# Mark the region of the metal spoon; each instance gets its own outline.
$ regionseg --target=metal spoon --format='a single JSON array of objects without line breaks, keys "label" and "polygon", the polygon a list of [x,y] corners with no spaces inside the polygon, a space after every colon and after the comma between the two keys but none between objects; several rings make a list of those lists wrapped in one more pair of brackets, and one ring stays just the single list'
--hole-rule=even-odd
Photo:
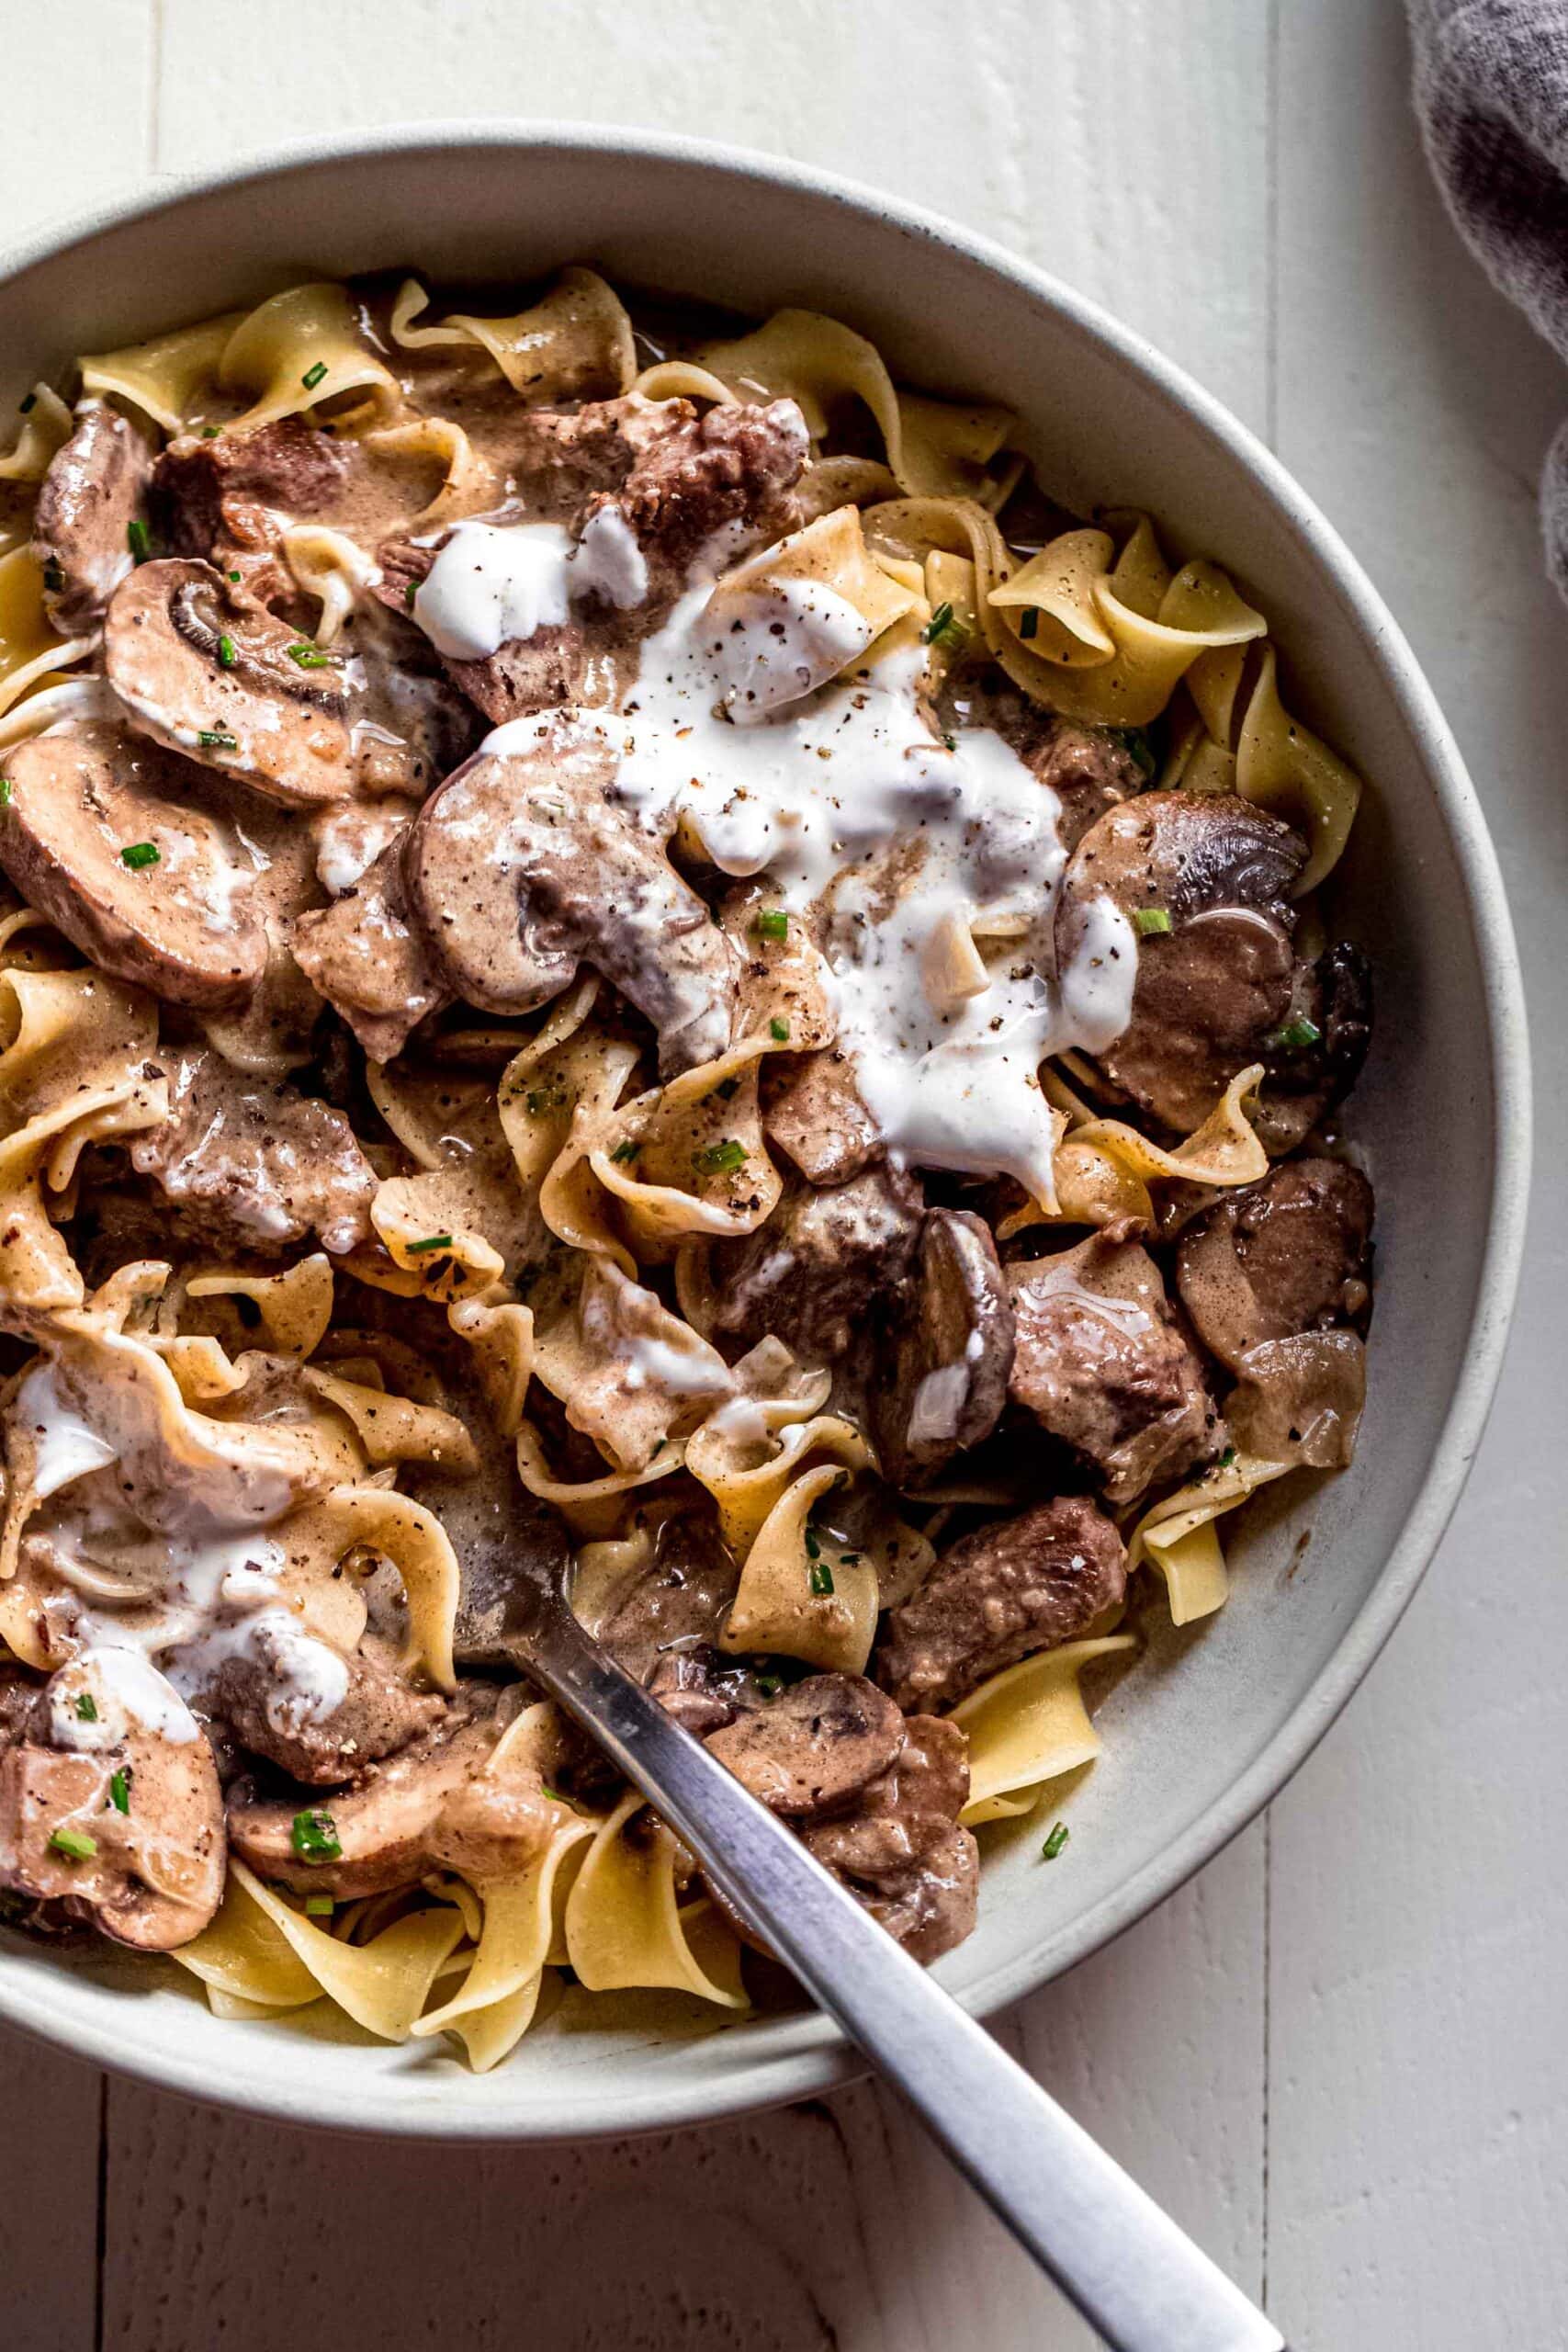
[{"label": "metal spoon", "polygon": [[709,1878],[912,2109],[1002,2221],[1117,2352],[1285,2352],[1280,2333],[1057,2104],[905,1952],[779,1820],[606,1654],[572,1614],[563,1593],[559,1555],[522,1541],[504,1565],[466,1570],[456,1646],[462,1664],[522,1669],[575,1717],[697,1857]]}]

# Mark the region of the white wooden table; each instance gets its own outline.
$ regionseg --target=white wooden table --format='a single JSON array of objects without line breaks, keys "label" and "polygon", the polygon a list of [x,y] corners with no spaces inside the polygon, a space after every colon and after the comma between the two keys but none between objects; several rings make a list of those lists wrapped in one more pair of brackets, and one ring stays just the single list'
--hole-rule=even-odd
[{"label": "white wooden table", "polygon": [[[773,148],[885,184],[1010,242],[1145,330],[1269,438],[1349,537],[1416,642],[1470,759],[1500,844],[1531,980],[1544,1183],[1509,1369],[1466,1503],[1389,1655],[1272,1813],[1137,1931],[1010,2017],[1004,2038],[1280,2319],[1296,2352],[1543,2352],[1568,2345],[1568,1829],[1561,1702],[1568,1605],[1561,1499],[1568,1263],[1561,1220],[1567,1138],[1568,621],[1539,574],[1532,478],[1568,381],[1459,251],[1425,175],[1409,113],[1401,10],[1378,0],[86,0],[44,8],[7,8],[0,240],[107,192],[279,139],[403,118],[512,113],[654,124]],[[344,2146],[158,2098],[0,2035],[0,2341],[13,2352],[319,2352],[345,2344],[713,2352],[1008,2352],[1082,2346],[1085,2335],[887,2101],[864,2087],[816,2106],[674,2140],[541,2155]]]}]

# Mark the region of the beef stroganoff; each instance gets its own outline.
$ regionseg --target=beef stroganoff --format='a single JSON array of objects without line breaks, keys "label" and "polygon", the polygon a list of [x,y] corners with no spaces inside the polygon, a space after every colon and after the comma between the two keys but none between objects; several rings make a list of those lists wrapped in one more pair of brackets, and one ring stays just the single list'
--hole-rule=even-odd
[{"label": "beef stroganoff", "polygon": [[548,1701],[465,1659],[463,1580],[522,1556],[570,1566],[573,1606],[610,1649],[922,1960],[963,1939],[978,1901],[978,1829],[1028,1814],[1098,1747],[1086,1700],[1136,1649],[1142,1608],[1192,1623],[1227,1597],[1218,1521],[1271,1479],[1349,1463],[1362,1401],[1373,1199],[1335,1125],[1369,1035],[1366,960],[1327,930],[1320,897],[1355,817],[1358,778],[1284,708],[1266,621],[1213,561],[1170,562],[1148,515],[1066,514],[1016,451],[1008,413],[908,392],[849,326],[794,310],[752,329],[621,296],[575,266],[520,309],[458,310],[417,282],[301,288],[77,366],[74,406],[39,384],[0,479],[0,1325],[6,1336],[0,1585],[0,1899],[15,1926],[173,1955],[224,2016],[271,2017],[325,1997],[385,2039],[454,2035],[479,2068],[501,2060],[560,1988],[673,1987],[737,2011],[749,2002],[741,1934],[667,1829]]}]

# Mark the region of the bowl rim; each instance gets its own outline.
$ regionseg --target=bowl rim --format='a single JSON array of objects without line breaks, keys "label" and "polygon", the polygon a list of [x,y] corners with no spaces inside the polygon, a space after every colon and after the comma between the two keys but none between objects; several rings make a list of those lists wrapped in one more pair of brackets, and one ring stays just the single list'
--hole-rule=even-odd
[{"label": "bowl rim", "polygon": [[[1530,1070],[1523,979],[1496,854],[1457,743],[1404,636],[1356,556],[1268,446],[1187,372],[1090,299],[990,239],[851,177],[728,142],[598,123],[505,117],[407,122],[268,145],[214,169],[175,175],[63,218],[0,250],[0,285],[124,226],[174,212],[223,190],[276,183],[312,167],[415,154],[494,150],[598,156],[622,164],[680,164],[875,219],[1009,283],[1140,376],[1258,484],[1281,521],[1334,584],[1418,751],[1456,858],[1483,981],[1483,1012],[1491,1048],[1494,1136],[1487,1229],[1464,1358],[1437,1445],[1398,1541],[1330,1657],[1274,1735],[1217,1802],[1076,1925],[1042,1964],[1028,1956],[995,1967],[960,1997],[972,2015],[990,2016],[1103,1949],[1200,1870],[1279,1793],[1336,1719],[1380,1653],[1414,1595],[1458,1502],[1483,1433],[1503,1361],[1522,1260],[1530,1176]],[[718,2120],[822,2093],[866,2073],[866,2064],[826,2018],[812,2018],[786,2052],[744,2057],[723,2080],[663,2081],[609,2112],[543,2119],[393,2097],[382,2113],[338,2095],[299,2091],[294,2070],[261,2066],[244,2082],[217,2086],[193,2058],[150,2054],[120,2041],[108,2026],[62,2025],[41,1988],[13,1983],[0,1955],[0,2022],[116,2074],[233,2111],[347,2134],[479,2143],[583,2141]]]}]

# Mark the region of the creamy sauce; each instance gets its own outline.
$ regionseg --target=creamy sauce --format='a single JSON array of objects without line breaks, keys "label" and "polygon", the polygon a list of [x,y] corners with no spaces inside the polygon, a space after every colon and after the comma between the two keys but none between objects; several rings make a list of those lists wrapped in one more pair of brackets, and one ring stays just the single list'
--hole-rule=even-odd
[{"label": "creamy sauce", "polygon": [[607,506],[590,518],[578,541],[560,525],[547,523],[494,524],[466,520],[454,526],[414,597],[412,616],[442,655],[458,661],[477,661],[493,655],[502,644],[567,624],[573,602],[592,594],[622,610],[641,604],[648,593],[648,573],[641,549],[619,512]]}]

